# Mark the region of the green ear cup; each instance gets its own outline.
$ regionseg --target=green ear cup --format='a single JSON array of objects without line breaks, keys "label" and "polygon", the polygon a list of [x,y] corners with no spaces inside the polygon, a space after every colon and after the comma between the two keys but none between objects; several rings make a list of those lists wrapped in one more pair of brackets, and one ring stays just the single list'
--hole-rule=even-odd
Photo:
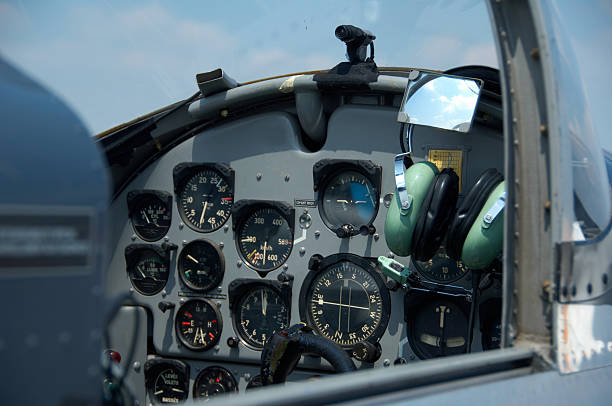
[{"label": "green ear cup", "polygon": [[398,194],[396,190],[387,213],[385,225],[385,237],[387,245],[392,252],[399,256],[407,256],[411,254],[411,248],[412,236],[420,209],[429,187],[435,177],[439,172],[436,166],[432,162],[423,161],[414,164],[407,169],[404,174],[407,192],[411,200],[411,206],[407,209],[402,209]]},{"label": "green ear cup", "polygon": [[488,228],[485,226],[484,217],[490,209],[505,191],[505,182],[501,182],[491,193],[486,202],[480,211],[466,238],[462,251],[461,259],[468,268],[475,269],[483,269],[490,265],[493,260],[497,257],[502,250],[503,238],[504,211],[502,210],[493,221]]}]

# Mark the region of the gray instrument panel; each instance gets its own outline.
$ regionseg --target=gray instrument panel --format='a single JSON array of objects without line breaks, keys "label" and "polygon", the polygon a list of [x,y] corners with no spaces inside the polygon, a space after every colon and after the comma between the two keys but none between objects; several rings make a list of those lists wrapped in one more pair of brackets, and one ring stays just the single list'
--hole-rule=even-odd
[{"label": "gray instrument panel", "polygon": [[[293,206],[295,199],[316,199],[312,173],[313,164],[322,159],[351,159],[370,160],[383,167],[381,197],[394,192],[393,159],[399,151],[399,125],[396,121],[397,109],[377,106],[345,105],[335,109],[329,120],[327,140],[323,148],[315,153],[307,152],[299,142],[299,124],[293,115],[283,112],[264,113],[241,119],[204,132],[178,145],[139,174],[111,205],[111,245],[113,249],[106,282],[107,294],[112,296],[130,290],[131,284],[126,271],[124,251],[129,244],[143,243],[158,245],[166,241],[180,247],[171,256],[169,279],[164,290],[152,297],[133,292],[134,299],[151,313],[152,343],[158,356],[207,365],[225,365],[240,378],[240,391],[246,386],[245,374],[252,375],[259,365],[260,352],[241,345],[232,349],[225,343],[229,337],[236,337],[227,296],[229,283],[238,278],[261,280],[258,274],[242,263],[235,245],[231,218],[219,229],[211,233],[198,233],[182,223],[177,207],[177,197],[173,197],[171,225],[165,238],[152,244],[137,237],[128,218],[127,193],[132,190],[149,189],[164,191],[174,195],[172,171],[177,164],[185,162],[225,162],[235,170],[234,200],[253,199],[285,201]],[[205,237],[221,246],[225,261],[225,275],[218,289],[198,296],[208,298],[218,305],[223,319],[223,330],[218,344],[208,351],[194,352],[180,345],[175,333],[174,316],[187,289],[183,287],[176,269],[177,257],[185,243]],[[377,234],[340,239],[324,225],[317,208],[295,207],[294,247],[284,266],[269,273],[265,279],[275,280],[282,271],[294,276],[293,282],[290,324],[300,321],[299,292],[308,270],[308,261],[313,254],[328,255],[342,253],[371,257],[390,254],[384,239],[384,226],[387,209],[381,202],[374,224]],[[495,131],[480,127],[467,134],[439,131],[424,127],[416,129],[413,143],[416,160],[425,159],[429,148],[463,149],[462,196],[483,170],[492,166],[502,171],[503,153],[501,136]],[[408,361],[417,359],[408,342],[404,317],[404,293],[399,290],[391,293],[391,312],[387,330],[380,341],[382,354],[375,367],[387,366],[400,357]],[[312,357],[303,357],[300,367],[327,370],[324,360]],[[311,226],[307,229],[300,228],[298,219],[305,212],[311,217]],[[158,306],[161,301],[175,303],[175,308],[162,313]],[[480,349],[480,336],[475,334],[473,349]],[[456,283],[469,286],[468,276]],[[407,266],[410,258],[395,258]],[[356,361],[358,367],[372,367]]]}]

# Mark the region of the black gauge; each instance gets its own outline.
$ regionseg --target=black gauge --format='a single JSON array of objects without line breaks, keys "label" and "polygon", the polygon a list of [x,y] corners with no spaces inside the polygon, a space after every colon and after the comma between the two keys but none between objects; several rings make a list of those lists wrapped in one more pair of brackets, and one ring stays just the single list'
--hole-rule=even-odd
[{"label": "black gauge", "polygon": [[211,232],[220,228],[230,217],[233,203],[233,180],[234,172],[227,166],[220,164],[179,164],[174,170],[174,178],[178,209],[182,219],[190,228],[200,232]]},{"label": "black gauge", "polygon": [[194,299],[188,301],[180,307],[176,314],[175,321],[176,332],[180,342],[190,349],[196,351],[201,351],[209,349],[218,342],[222,329],[222,319],[217,307],[207,300],[201,299]]},{"label": "black gauge", "polygon": [[410,314],[408,337],[412,348],[419,358],[426,359],[465,353],[467,346],[468,319],[464,310],[453,301],[442,299],[431,299],[423,302],[413,310],[414,313]]},{"label": "black gauge", "polygon": [[184,402],[188,397],[189,371],[188,367],[180,361],[172,360],[153,359],[148,361],[145,365],[145,378],[148,395],[153,404],[175,404]]},{"label": "black gauge", "polygon": [[375,217],[378,209],[377,197],[374,192],[374,188],[370,180],[364,175],[355,171],[343,171],[332,177],[322,191],[319,208],[321,216],[327,226],[333,229],[347,225],[353,226],[356,230],[362,226],[371,224]]},{"label": "black gauge", "polygon": [[234,306],[233,318],[235,327],[242,340],[249,346],[259,349],[262,349],[267,339],[275,333],[289,326],[289,319],[288,304],[278,291],[268,286],[255,284],[240,297]]},{"label": "black gauge", "polygon": [[125,251],[127,270],[128,275],[134,289],[138,292],[144,295],[154,295],[161,291],[165,286],[168,280],[169,274],[169,261],[167,257],[167,253],[160,248],[152,245],[140,244],[134,244],[127,247]]},{"label": "black gauge", "polygon": [[236,228],[236,245],[242,259],[250,267],[261,272],[267,272],[275,269],[282,265],[288,258],[291,252],[293,243],[293,224],[288,221],[293,219],[293,214],[289,217],[286,212],[294,209],[281,210],[281,203],[271,202],[255,204],[245,211],[241,209],[241,217]]},{"label": "black gauge", "polygon": [[178,272],[184,284],[191,289],[197,291],[208,291],[219,285],[223,279],[225,267],[224,257],[219,247],[211,241],[204,239],[199,239],[191,242],[184,247],[181,252],[178,259]]},{"label": "black gauge", "polygon": [[390,312],[390,299],[388,291],[381,276],[376,272],[374,264],[368,260],[349,254],[337,254],[322,260],[320,269],[311,271],[304,283],[300,296],[302,318],[306,323],[314,328],[315,332],[329,339],[346,348],[351,348],[356,344],[367,341],[374,344],[382,335],[386,329]]},{"label": "black gauge", "polygon": [[146,241],[155,241],[161,239],[169,230],[171,223],[171,210],[172,196],[165,192],[150,190],[144,190],[140,191],[132,191],[128,193],[127,197],[129,216],[135,232],[140,238]]},{"label": "black gauge", "polygon": [[195,380],[193,390],[193,395],[194,399],[203,399],[207,400],[211,397],[220,394],[238,391],[238,385],[234,377],[227,369],[217,366],[212,366],[201,371]]},{"label": "black gauge", "polygon": [[314,190],[319,192],[318,197],[318,204],[319,212],[324,223],[340,237],[348,237],[361,233],[370,233],[372,224],[378,212],[380,195],[380,187],[382,172],[381,167],[369,161],[341,160],[325,160],[318,161],[313,167]]},{"label": "black gauge", "polygon": [[454,260],[447,255],[444,247],[441,247],[429,261],[413,261],[418,271],[428,279],[442,283],[448,283],[456,281],[465,275],[468,271],[461,261]]}]

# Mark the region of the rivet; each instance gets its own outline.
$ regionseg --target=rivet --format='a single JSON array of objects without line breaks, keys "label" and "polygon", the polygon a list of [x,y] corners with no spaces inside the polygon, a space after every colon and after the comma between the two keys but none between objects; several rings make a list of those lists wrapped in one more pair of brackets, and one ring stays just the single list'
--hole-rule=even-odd
[{"label": "rivet", "polygon": [[217,287],[217,292],[222,292],[222,287],[220,286]]},{"label": "rivet", "polygon": [[305,247],[301,247],[299,251],[300,255],[304,255],[306,252],[306,251]]},{"label": "rivet", "polygon": [[387,257],[392,259],[394,258],[394,254],[392,252],[388,252],[387,255]]},{"label": "rivet", "polygon": [[260,181],[262,179],[262,175],[261,173],[257,173],[256,176],[257,181]]},{"label": "rivet", "polygon": [[519,141],[518,140],[514,140],[514,143],[512,143],[516,146],[518,146],[519,145]]},{"label": "rivet", "polygon": [[220,112],[220,116],[225,118],[226,117],[230,114],[229,113],[228,109],[222,109]]},{"label": "rivet", "polygon": [[375,233],[374,235],[374,239],[376,240],[380,239],[378,238],[380,237],[378,233]]},{"label": "rivet", "polygon": [[539,48],[534,48],[530,51],[530,55],[533,59],[538,60],[539,60],[539,56],[540,56],[539,52]]},{"label": "rivet", "polygon": [[284,264],[283,267],[284,270],[288,270],[289,267],[288,264]]},{"label": "rivet", "polygon": [[284,178],[285,182],[289,182],[290,178],[290,177],[287,173]]},{"label": "rivet", "polygon": [[547,135],[548,130],[546,125],[540,125],[539,129],[542,134],[543,135]]},{"label": "rivet", "polygon": [[220,350],[220,346],[218,345],[217,344],[214,348],[215,352],[218,352]]},{"label": "rivet", "polygon": [[226,224],[224,227],[224,232],[228,232],[229,228],[228,224],[227,226]]},{"label": "rivet", "polygon": [[184,223],[180,222],[178,227],[180,228],[178,229],[183,229],[184,227]]},{"label": "rivet", "polygon": [[238,261],[237,261],[236,265],[239,269],[241,267],[242,263],[240,260]]},{"label": "rivet", "polygon": [[389,359],[384,359],[383,364],[386,367],[390,366],[391,363]]},{"label": "rivet", "polygon": [[165,236],[164,239],[164,241],[168,242],[169,241],[169,237],[167,236]]},{"label": "rivet", "polygon": [[130,293],[134,293],[134,289],[131,287],[130,286],[129,291]]},{"label": "rivet", "polygon": [[250,373],[244,373],[243,378],[244,376],[244,379],[248,381],[248,379],[249,381],[251,377]]},{"label": "rivet", "polygon": [[515,203],[514,206],[515,209],[519,209],[519,204],[517,203]]},{"label": "rivet", "polygon": [[183,246],[187,245],[187,241],[185,240],[183,240],[182,243]]},{"label": "rivet", "polygon": [[514,235],[514,237],[518,239],[519,237],[519,232],[515,232]]},{"label": "rivet", "polygon": [[141,367],[141,366],[140,362],[136,361],[134,361],[132,365],[132,367],[135,372],[139,372]]},{"label": "rivet", "polygon": [[183,304],[186,302],[186,299],[184,298],[180,298],[179,301],[182,305]]},{"label": "rivet", "polygon": [[551,207],[551,203],[550,201],[546,201],[544,207],[546,211],[550,211]]},{"label": "rivet", "polygon": [[222,249],[224,247],[224,243],[223,242],[219,242],[219,247]]},{"label": "rivet", "polygon": [[135,234],[134,233],[131,237],[132,242],[133,241],[137,239],[135,238],[137,238]]},{"label": "rivet", "polygon": [[167,296],[167,292],[164,288],[161,292],[162,297],[166,297]]}]

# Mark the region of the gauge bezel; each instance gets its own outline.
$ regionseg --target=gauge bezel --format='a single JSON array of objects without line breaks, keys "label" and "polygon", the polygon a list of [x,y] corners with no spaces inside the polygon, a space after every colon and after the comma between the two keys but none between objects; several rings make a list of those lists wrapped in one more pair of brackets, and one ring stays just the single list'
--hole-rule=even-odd
[{"label": "gauge bezel", "polygon": [[334,224],[330,221],[323,207],[323,195],[331,180],[344,172],[353,171],[361,174],[371,183],[375,199],[374,213],[368,224],[351,225],[355,228],[349,232],[346,237],[357,235],[360,233],[360,229],[365,226],[369,229],[375,220],[378,214],[380,204],[380,200],[382,179],[382,167],[369,160],[328,159],[323,159],[313,164],[313,191],[318,192],[317,199],[317,204],[320,217],[326,226],[337,235],[344,225]]},{"label": "gauge bezel", "polygon": [[[232,215],[233,206],[234,204],[233,200],[235,193],[235,172],[227,163],[215,162],[206,162],[200,163],[184,162],[176,165],[173,169],[173,174],[174,192],[177,197],[177,209],[182,222],[194,231],[207,234],[219,230],[229,219]],[[216,227],[210,230],[204,230],[192,224],[180,205],[180,196],[186,185],[193,176],[198,172],[203,170],[212,170],[222,177],[229,186],[231,191],[232,202],[232,206],[228,209],[230,213],[224,221],[218,223]]]},{"label": "gauge bezel", "polygon": [[[172,195],[168,192],[157,190],[144,189],[140,190],[133,190],[128,193],[126,198],[128,209],[128,217],[129,219],[135,234],[144,241],[151,242],[159,241],[161,239],[167,234],[171,226],[172,220]],[[147,197],[152,197],[158,199],[162,205],[166,207],[167,212],[170,217],[170,225],[163,227],[164,231],[160,234],[158,238],[147,238],[143,236],[134,223],[133,216],[141,201]]]},{"label": "gauge bezel", "polygon": [[[244,199],[234,203],[232,214],[232,229],[234,233],[235,246],[242,262],[250,269],[254,270],[262,277],[282,266],[290,256],[293,249],[295,237],[295,209],[288,203],[280,201],[256,200]],[[277,211],[288,223],[291,233],[292,239],[286,259],[273,269],[261,269],[251,264],[245,257],[240,246],[239,236],[246,222],[250,217],[252,213],[260,209],[270,208]]]},{"label": "gauge bezel", "polygon": [[[212,348],[218,343],[223,331],[223,321],[221,313],[218,307],[210,300],[203,298],[192,298],[181,304],[174,316],[174,321],[175,333],[180,343],[187,348],[193,351],[200,352],[206,351]],[[214,339],[210,343],[203,347],[195,346],[185,339],[181,333],[178,323],[178,316],[183,308],[188,304],[197,301],[203,302],[214,310],[217,319],[218,333]]]},{"label": "gauge bezel", "polygon": [[[170,250],[151,244],[136,243],[128,245],[124,250],[124,254],[126,262],[126,272],[132,288],[140,294],[147,296],[154,296],[163,290],[167,284],[170,273]],[[139,257],[138,252],[143,250],[150,250],[155,252],[162,260],[166,267],[168,276],[161,287],[153,293],[145,293],[134,284],[130,276],[130,268],[136,265],[136,263]]]},{"label": "gauge bezel", "polygon": [[[379,342],[387,329],[391,312],[391,302],[389,290],[384,279],[378,270],[378,263],[376,258],[361,257],[350,253],[341,253],[323,257],[316,254],[311,257],[308,266],[310,270],[303,282],[300,290],[299,301],[299,311],[301,321],[312,327],[314,331],[318,334],[317,329],[310,319],[309,313],[307,309],[307,295],[313,282],[317,275],[335,264],[346,261],[350,262],[364,270],[373,277],[379,289],[382,303],[381,318],[377,327],[367,339],[359,342],[368,342],[375,345]],[[351,352],[354,345],[341,347]]]},{"label": "gauge bezel", "polygon": [[[177,261],[177,271],[182,282],[188,289],[198,292],[209,292],[222,283],[225,272],[225,258],[221,249],[216,243],[211,240],[203,238],[193,240],[184,246],[178,256]],[[202,244],[202,243],[210,245],[214,249],[218,256],[221,270],[217,282],[209,287],[204,287],[204,288],[195,286],[185,275],[185,271],[183,265],[183,259],[184,261],[183,253],[191,246],[197,244]]]},{"label": "gauge bezel", "polygon": [[[424,360],[433,359],[421,351],[420,347],[414,342],[415,338],[415,316],[424,306],[432,302],[439,301],[445,301],[451,303],[457,307],[469,324],[469,311],[470,305],[466,299],[457,298],[438,294],[434,292],[429,293],[421,292],[408,292],[404,298],[404,318],[407,328],[407,335],[408,341],[412,350],[419,359]],[[467,328],[465,332],[467,340]]]},{"label": "gauge bezel", "polygon": [[288,324],[288,328],[291,324],[291,309],[292,291],[289,285],[277,281],[240,278],[231,282],[228,288],[229,307],[232,317],[232,323],[234,330],[242,344],[248,348],[257,351],[261,351],[264,347],[256,346],[250,343],[242,335],[237,323],[238,317],[237,315],[240,310],[238,306],[242,298],[253,290],[261,287],[265,287],[270,289],[277,293],[284,302],[287,308]]},{"label": "gauge bezel", "polygon": [[189,396],[189,384],[190,370],[189,365],[179,360],[160,358],[153,358],[145,361],[144,368],[145,388],[150,400],[153,404],[159,404],[153,394],[154,384],[159,374],[169,368],[175,368],[182,376],[182,382],[185,394],[186,394],[186,400]]},{"label": "gauge bezel", "polygon": [[[439,279],[434,278],[424,270],[422,266],[417,263],[419,262],[412,258],[411,259],[412,264],[419,274],[423,276],[427,280],[442,284],[449,284],[455,282],[464,278],[472,271],[464,264],[460,260],[456,260],[456,261],[449,257],[452,260],[456,262],[461,262],[462,266],[466,268],[466,272],[454,278],[445,280]],[[437,257],[437,255],[443,247],[441,247],[435,252],[433,259]],[[434,266],[432,263],[432,267]]]},{"label": "gauge bezel", "polygon": [[227,369],[220,366],[214,365],[206,368],[199,372],[197,376],[194,381],[192,391],[193,401],[197,401],[201,399],[208,399],[211,397],[207,398],[201,397],[197,395],[197,389],[199,385],[199,381],[203,378],[204,374],[211,370],[221,370],[229,376],[233,383],[236,389],[235,391],[227,392],[223,393],[228,393],[239,392],[239,386],[237,381],[233,374]]}]

